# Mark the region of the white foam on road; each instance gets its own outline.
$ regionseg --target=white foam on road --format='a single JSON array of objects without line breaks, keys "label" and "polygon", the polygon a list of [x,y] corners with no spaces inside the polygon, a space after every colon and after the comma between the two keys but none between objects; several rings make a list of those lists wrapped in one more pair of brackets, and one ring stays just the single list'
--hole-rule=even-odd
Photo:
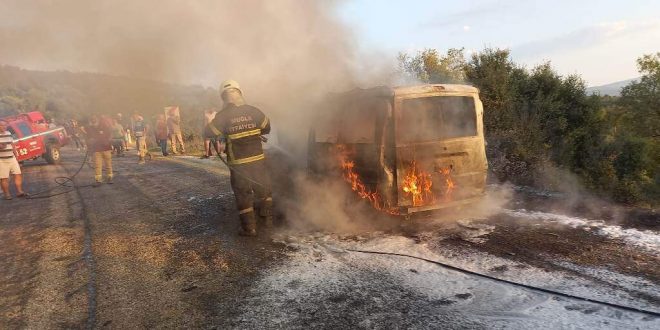
[{"label": "white foam on road", "polygon": [[531,211],[522,209],[516,210],[505,210],[505,214],[518,218],[557,223],[575,228],[582,228],[603,236],[616,239],[620,239],[629,244],[643,248],[660,256],[660,233],[652,230],[640,230],[633,228],[626,228],[616,225],[608,225],[602,220],[594,220],[558,214],[535,211]]},{"label": "white foam on road", "polygon": [[280,241],[295,249],[285,264],[272,270],[255,285],[243,315],[236,322],[241,327],[257,327],[268,319],[272,328],[299,328],[312,321],[311,327],[346,326],[368,328],[504,328],[515,329],[548,328],[650,329],[660,327],[660,319],[649,318],[643,315],[540,293],[460,273],[426,262],[410,258],[346,252],[346,248],[403,253],[436,260],[467,269],[500,277],[515,281],[603,300],[636,306],[646,306],[624,292],[613,292],[611,287],[602,286],[558,272],[551,272],[487,254],[456,250],[439,252],[436,247],[420,244],[407,237],[377,234],[367,237],[346,239],[340,236],[319,234],[282,237]]}]

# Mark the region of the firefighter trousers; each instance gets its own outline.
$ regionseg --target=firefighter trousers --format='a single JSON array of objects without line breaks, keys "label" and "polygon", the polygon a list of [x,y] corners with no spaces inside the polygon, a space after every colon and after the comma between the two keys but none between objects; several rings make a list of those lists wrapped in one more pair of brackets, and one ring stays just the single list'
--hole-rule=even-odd
[{"label": "firefighter trousers", "polygon": [[103,166],[105,164],[106,176],[109,179],[113,179],[112,154],[112,150],[107,150],[105,151],[100,151],[94,152],[93,159],[94,159],[95,177],[96,182],[102,182],[103,176],[102,174]]},{"label": "firefighter trousers", "polygon": [[139,158],[142,159],[147,155],[148,151],[146,141],[146,137],[142,136],[140,137],[136,137],[136,146],[138,153]]},{"label": "firefighter trousers", "polygon": [[255,205],[258,208],[260,217],[272,217],[272,203],[271,182],[269,173],[264,159],[247,164],[236,165],[230,170],[231,174],[230,179],[240,217],[242,222],[254,222]]}]

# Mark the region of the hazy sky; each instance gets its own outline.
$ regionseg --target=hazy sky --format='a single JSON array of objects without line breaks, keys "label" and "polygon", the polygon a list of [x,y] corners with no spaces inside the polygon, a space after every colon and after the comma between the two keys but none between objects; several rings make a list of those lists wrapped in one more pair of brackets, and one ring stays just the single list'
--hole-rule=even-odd
[{"label": "hazy sky", "polygon": [[414,51],[429,47],[441,50],[464,47],[468,53],[488,47],[510,48],[515,61],[531,67],[548,59],[561,74],[579,73],[591,86],[637,77],[635,59],[643,54],[660,51],[660,1],[566,0],[541,1],[507,0],[499,1],[491,0],[453,1],[439,0],[348,0],[341,5],[339,14],[357,35],[357,40],[363,49],[380,49],[393,55],[400,51]]},{"label": "hazy sky", "polygon": [[[92,71],[134,76],[183,83],[199,83],[212,87],[227,76],[241,77],[241,81],[260,81],[264,84],[284,75],[305,85],[310,80],[334,86],[328,74],[368,80],[371,75],[376,77],[392,67],[398,52],[434,48],[444,52],[449,48],[465,48],[467,55],[488,47],[510,48],[515,61],[531,67],[549,60],[561,74],[579,73],[592,86],[637,77],[635,59],[644,54],[660,51],[660,0],[501,0],[212,0],[93,0],[0,0],[0,64],[10,64],[30,69]],[[324,68],[323,74],[309,68]]]}]

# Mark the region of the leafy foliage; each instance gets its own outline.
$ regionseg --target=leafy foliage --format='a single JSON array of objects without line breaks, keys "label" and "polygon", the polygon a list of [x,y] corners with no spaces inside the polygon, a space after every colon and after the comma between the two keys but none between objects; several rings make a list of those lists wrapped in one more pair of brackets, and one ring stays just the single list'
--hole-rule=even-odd
[{"label": "leafy foliage", "polygon": [[436,49],[426,49],[417,53],[414,57],[404,53],[400,53],[398,57],[401,72],[408,75],[412,78],[427,83],[460,83],[465,81],[465,76],[463,68],[465,66],[464,49],[449,49],[446,55],[440,55]]}]

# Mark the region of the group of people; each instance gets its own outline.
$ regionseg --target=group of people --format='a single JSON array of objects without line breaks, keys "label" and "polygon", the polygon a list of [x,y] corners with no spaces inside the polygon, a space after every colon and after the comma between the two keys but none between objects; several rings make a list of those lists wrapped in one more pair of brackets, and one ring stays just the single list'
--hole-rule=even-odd
[{"label": "group of people", "polygon": [[168,147],[168,142],[169,140],[173,155],[178,153],[177,148],[181,154],[185,154],[185,145],[183,140],[183,136],[181,128],[181,119],[177,112],[176,113],[173,109],[166,118],[164,114],[160,114],[157,119],[155,127],[155,136],[156,142],[161,149],[163,156],[169,156]]},{"label": "group of people", "polygon": [[[268,134],[271,128],[269,118],[257,108],[246,104],[240,86],[236,81],[230,80],[221,83],[220,90],[223,106],[221,112],[209,111],[205,113],[204,135],[205,139],[205,150],[204,159],[210,157],[212,147],[219,156],[223,151],[227,156],[226,164],[230,170],[230,183],[235,196],[240,222],[239,235],[253,236],[257,234],[257,218],[261,219],[266,228],[273,225],[273,203],[270,178],[266,163],[262,142],[267,140],[262,136]],[[143,117],[136,113],[131,117],[130,124],[123,122],[123,116],[119,113],[113,119],[107,116],[91,115],[87,125],[82,125],[73,119],[66,124],[67,130],[79,149],[87,149],[94,161],[95,179],[93,186],[99,186],[104,183],[113,184],[112,155],[123,156],[127,148],[129,140],[134,137],[139,158],[138,163],[144,163],[146,157],[150,156],[146,140],[150,130]],[[21,169],[14,155],[12,135],[6,129],[6,123],[0,119],[0,181],[5,199],[11,199],[9,192],[9,176],[14,174],[17,197],[27,197],[22,188]],[[167,141],[171,142],[172,153],[177,154],[177,148],[181,153],[185,152],[180,120],[178,112],[159,115],[155,127],[154,134],[164,156],[168,155]]]},{"label": "group of people", "polygon": [[63,125],[68,135],[74,142],[78,151],[86,149],[86,147],[84,140],[84,133],[81,125],[76,119],[72,119],[67,121]]},{"label": "group of people", "polygon": [[[265,141],[263,135],[268,134],[271,128],[269,118],[257,108],[246,104],[240,86],[236,81],[229,80],[221,83],[220,92],[224,107],[219,113],[211,110],[205,112],[204,136],[205,140],[205,154],[201,157],[206,158],[211,157],[211,148],[215,149],[218,156],[224,151],[227,155],[227,165],[230,169],[230,182],[235,197],[240,223],[239,235],[248,236],[257,236],[257,218],[262,220],[263,225],[270,228],[273,224],[273,203],[270,178],[266,163],[262,142]],[[95,115],[90,122],[91,128],[87,131],[90,147],[94,153],[96,173],[96,183],[100,184],[101,180],[102,162],[106,165],[107,183],[112,183],[111,148],[110,142],[112,128],[105,128]],[[165,119],[165,115],[159,115],[155,128],[155,138],[162,150],[164,156],[168,156],[167,141],[171,141],[173,154],[177,152],[178,143],[182,154],[185,152],[180,125],[180,117],[170,114],[169,118]],[[149,153],[146,147],[147,126],[141,116],[135,114],[131,120],[140,162],[144,162],[144,155]]]},{"label": "group of people", "polygon": [[[95,181],[94,186],[100,186],[104,181],[102,169],[106,169],[105,183],[113,184],[112,159],[113,153],[120,157],[124,156],[130,140],[134,139],[138,157],[138,164],[144,164],[146,159],[152,157],[147,145],[147,139],[150,129],[143,116],[134,112],[129,124],[122,125],[123,116],[119,114],[113,118],[95,115],[90,117],[89,125],[81,128],[86,138],[88,150],[93,156],[95,167]],[[164,115],[160,115],[156,124],[155,136],[164,156],[168,156],[167,140],[172,139],[172,152],[176,154],[176,141],[180,145],[181,154],[185,152],[180,125],[180,117],[175,114],[171,114],[165,123]]]}]

